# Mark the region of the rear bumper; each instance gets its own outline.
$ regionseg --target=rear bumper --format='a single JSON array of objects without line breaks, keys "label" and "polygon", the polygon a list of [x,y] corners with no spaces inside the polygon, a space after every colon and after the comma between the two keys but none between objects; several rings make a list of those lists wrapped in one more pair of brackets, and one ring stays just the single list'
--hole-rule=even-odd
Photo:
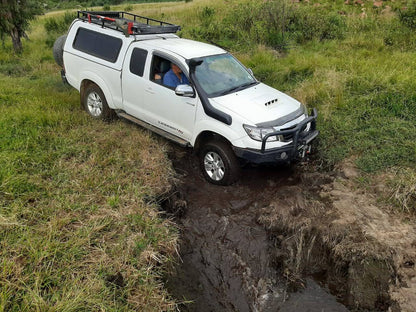
[{"label": "rear bumper", "polygon": [[[317,110],[313,109],[312,115],[301,122],[293,129],[273,132],[268,134],[263,138],[261,150],[243,148],[233,147],[236,156],[244,159],[252,163],[260,164],[263,163],[290,162],[303,159],[310,151],[312,142],[319,135],[319,131],[316,128]],[[292,141],[291,143],[279,148],[270,149],[266,150],[267,139],[272,136],[292,136]],[[304,131],[308,123],[310,123],[309,131]]]}]

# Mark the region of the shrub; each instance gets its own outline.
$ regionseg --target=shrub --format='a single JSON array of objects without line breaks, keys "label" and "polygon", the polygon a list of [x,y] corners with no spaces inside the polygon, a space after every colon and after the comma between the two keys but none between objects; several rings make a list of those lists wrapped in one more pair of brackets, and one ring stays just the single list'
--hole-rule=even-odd
[{"label": "shrub", "polygon": [[247,44],[251,42],[263,44],[271,46],[279,50],[285,49],[288,38],[286,34],[287,27],[290,17],[293,13],[293,6],[286,0],[281,1],[269,1],[259,4],[255,2],[246,2],[240,3],[234,6],[233,10],[230,10],[228,14],[224,19],[222,24],[229,25],[230,32],[233,38],[237,38],[241,41]]},{"label": "shrub", "polygon": [[408,27],[412,29],[416,29],[416,1],[412,1],[406,9],[404,9],[398,10],[399,18],[402,23]]},{"label": "shrub", "polygon": [[213,18],[215,14],[215,9],[207,6],[203,8],[199,15],[204,23],[210,22]]},{"label": "shrub", "polygon": [[219,23],[216,19],[216,12],[213,7],[205,6],[198,14],[201,21],[201,26],[193,28],[189,31],[192,37],[204,40],[211,42],[214,40],[218,40],[221,38],[227,37],[224,30],[227,29],[227,25],[223,25]]},{"label": "shrub", "polygon": [[124,7],[124,11],[128,12],[133,11],[134,8],[133,7],[131,4],[129,4]]},{"label": "shrub", "polygon": [[203,38],[209,40],[221,39],[223,41],[231,40],[238,41],[241,45],[263,44],[272,47],[277,50],[283,51],[286,50],[290,42],[304,43],[313,39],[322,40],[339,39],[344,38],[347,29],[346,24],[345,17],[337,13],[327,13],[320,9],[309,6],[294,6],[290,0],[271,0],[259,3],[252,1],[244,1],[234,4],[232,9],[227,12],[225,16],[221,19],[217,16],[214,8],[210,7],[204,7],[199,15],[201,22],[201,26],[193,30],[191,34],[199,38]]},{"label": "shrub", "polygon": [[59,17],[53,18],[55,17],[47,18],[46,17],[45,22],[44,27],[47,34],[46,44],[50,47],[52,47],[54,42],[55,42],[56,38],[65,33],[66,33],[69,27],[72,22],[76,17],[76,13],[68,12],[65,13],[65,14]]},{"label": "shrub", "polygon": [[67,31],[67,30],[72,22],[76,17],[76,13],[66,12],[63,16],[55,18],[54,17],[48,18],[45,19],[45,23],[44,27],[47,33],[57,33],[62,34]]},{"label": "shrub", "polygon": [[301,43],[314,39],[322,40],[329,39],[341,39],[344,37],[346,30],[346,24],[343,16],[333,13],[328,14],[318,10],[312,10],[309,8],[298,8],[294,13],[289,21],[288,30],[292,38],[296,40],[296,42]]}]

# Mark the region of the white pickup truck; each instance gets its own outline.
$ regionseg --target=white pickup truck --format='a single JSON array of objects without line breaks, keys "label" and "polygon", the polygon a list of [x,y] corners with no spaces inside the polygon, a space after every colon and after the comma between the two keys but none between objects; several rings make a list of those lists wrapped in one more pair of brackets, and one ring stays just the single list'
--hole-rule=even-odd
[{"label": "white pickup truck", "polygon": [[175,33],[181,28],[176,25],[124,12],[99,12],[79,11],[66,36],[58,39],[54,47],[57,62],[62,65],[62,78],[80,92],[82,105],[92,117],[108,119],[117,114],[184,146],[193,147],[198,154],[203,175],[211,184],[228,185],[238,180],[241,160],[256,163],[290,162],[303,158],[310,150],[311,143],[317,136],[316,123],[317,113],[314,108],[310,116],[305,106],[291,97],[256,80],[252,73],[228,52],[216,46],[180,38]]}]

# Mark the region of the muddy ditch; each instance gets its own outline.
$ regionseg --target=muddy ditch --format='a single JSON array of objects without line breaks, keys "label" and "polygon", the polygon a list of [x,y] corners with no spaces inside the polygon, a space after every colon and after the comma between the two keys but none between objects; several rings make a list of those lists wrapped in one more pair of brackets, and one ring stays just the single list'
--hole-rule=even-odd
[{"label": "muddy ditch", "polygon": [[[244,169],[241,181],[232,186],[224,187],[215,186],[205,182],[199,170],[196,158],[189,152],[172,146],[171,158],[178,176],[178,182],[172,195],[161,204],[167,212],[174,215],[181,232],[180,255],[174,274],[166,278],[166,285],[174,297],[182,303],[179,307],[181,311],[396,311],[411,311],[414,303],[408,296],[414,290],[409,284],[414,276],[414,255],[408,247],[416,244],[414,227],[393,228],[400,223],[392,223],[389,217],[371,203],[375,201],[364,194],[355,194],[348,185],[350,170],[324,174],[315,172],[314,167],[250,167]],[[404,238],[413,231],[410,237]]]}]

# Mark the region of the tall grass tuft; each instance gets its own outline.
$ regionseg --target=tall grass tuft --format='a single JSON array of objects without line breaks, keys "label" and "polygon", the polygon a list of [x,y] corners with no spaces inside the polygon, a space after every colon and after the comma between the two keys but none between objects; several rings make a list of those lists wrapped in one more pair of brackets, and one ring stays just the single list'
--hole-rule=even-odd
[{"label": "tall grass tuft", "polygon": [[407,168],[398,168],[395,172],[391,173],[389,179],[389,183],[392,190],[390,193],[390,198],[392,202],[402,210],[407,213],[414,214],[416,213],[416,175],[414,171]]}]

